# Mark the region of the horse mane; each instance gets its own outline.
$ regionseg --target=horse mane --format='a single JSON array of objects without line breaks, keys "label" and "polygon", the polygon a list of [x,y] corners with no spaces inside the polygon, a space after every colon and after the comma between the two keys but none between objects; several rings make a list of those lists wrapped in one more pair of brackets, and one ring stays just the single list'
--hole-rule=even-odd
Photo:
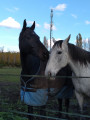
[{"label": "horse mane", "polygon": [[[87,65],[88,61],[90,64],[90,52],[87,51],[73,44],[69,43],[68,44],[68,48],[69,54],[71,58],[72,59],[76,62],[77,61],[81,63],[82,64]],[[60,40],[56,42],[55,43],[53,47],[57,46],[56,45],[61,47],[63,40]]]},{"label": "horse mane", "polygon": [[87,51],[79,47],[72,44],[68,43],[68,49],[70,57],[75,61],[78,61],[82,64],[87,65],[88,61],[90,64],[90,52]]},{"label": "horse mane", "polygon": [[63,40],[58,40],[58,42],[57,40],[53,46],[53,48],[56,46],[60,46],[61,47]]}]

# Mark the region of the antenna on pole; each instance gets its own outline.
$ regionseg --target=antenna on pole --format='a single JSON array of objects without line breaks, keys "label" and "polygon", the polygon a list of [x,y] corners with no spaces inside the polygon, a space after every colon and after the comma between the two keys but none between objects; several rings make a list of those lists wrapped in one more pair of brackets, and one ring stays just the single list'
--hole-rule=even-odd
[{"label": "antenna on pole", "polygon": [[52,34],[53,22],[52,20],[53,16],[53,9],[51,9],[51,13],[50,16],[51,20],[50,25],[50,49],[51,51],[51,46]]}]

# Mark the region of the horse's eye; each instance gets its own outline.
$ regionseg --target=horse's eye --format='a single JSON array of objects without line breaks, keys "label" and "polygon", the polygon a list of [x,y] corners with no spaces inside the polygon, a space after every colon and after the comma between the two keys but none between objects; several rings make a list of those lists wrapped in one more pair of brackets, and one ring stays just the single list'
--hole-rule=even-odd
[{"label": "horse's eye", "polygon": [[58,50],[57,54],[61,54],[63,52],[59,51]]}]

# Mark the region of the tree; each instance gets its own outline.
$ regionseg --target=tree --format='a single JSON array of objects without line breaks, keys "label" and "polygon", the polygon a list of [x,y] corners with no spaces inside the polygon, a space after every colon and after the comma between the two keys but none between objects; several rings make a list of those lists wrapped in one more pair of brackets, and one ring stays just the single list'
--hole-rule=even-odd
[{"label": "tree", "polygon": [[1,47],[0,48],[0,52],[2,52],[2,54],[4,50],[4,46],[3,46]]},{"label": "tree", "polygon": [[86,39],[84,39],[83,42],[83,47],[86,51]]},{"label": "tree", "polygon": [[82,37],[80,33],[76,36],[76,44],[77,46],[82,48]]},{"label": "tree", "polygon": [[88,51],[90,51],[90,38],[88,38]]},{"label": "tree", "polygon": [[45,35],[43,41],[44,46],[48,49],[48,41]]}]

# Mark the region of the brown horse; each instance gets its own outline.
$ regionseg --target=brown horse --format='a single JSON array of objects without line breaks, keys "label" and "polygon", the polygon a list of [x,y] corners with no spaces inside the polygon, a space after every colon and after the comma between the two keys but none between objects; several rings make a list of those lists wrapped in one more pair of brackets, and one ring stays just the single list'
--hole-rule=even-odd
[{"label": "brown horse", "polygon": [[[48,93],[47,88],[57,88],[62,89],[62,88],[66,83],[66,79],[56,80],[60,83],[58,87],[58,85],[57,82],[51,82],[49,81],[50,84],[48,84],[48,80],[44,77],[45,78],[39,77],[33,77],[32,75],[44,75],[45,68],[49,57],[49,53],[47,49],[45,47],[40,41],[40,39],[38,35],[34,32],[35,26],[35,21],[31,27],[27,27],[26,20],[24,20],[23,27],[19,37],[19,42],[20,56],[22,69],[21,74],[21,100],[28,105],[28,111],[29,113],[33,113],[33,106],[41,106],[40,114],[46,115],[45,114],[45,112],[41,110],[43,109],[41,108],[45,109],[45,107],[48,97]],[[71,72],[69,75],[67,71],[68,66],[61,71],[63,72],[59,72],[58,75],[67,75],[71,76]],[[59,110],[62,110],[62,100],[61,98],[57,101],[59,101]],[[69,99],[66,100],[67,107],[67,111],[68,111],[69,105]],[[36,92],[32,92],[36,89],[32,89],[33,84],[37,88]],[[29,117],[28,115],[29,120],[33,120],[33,117],[29,115]],[[25,75],[30,75],[32,76],[23,76]]]}]

